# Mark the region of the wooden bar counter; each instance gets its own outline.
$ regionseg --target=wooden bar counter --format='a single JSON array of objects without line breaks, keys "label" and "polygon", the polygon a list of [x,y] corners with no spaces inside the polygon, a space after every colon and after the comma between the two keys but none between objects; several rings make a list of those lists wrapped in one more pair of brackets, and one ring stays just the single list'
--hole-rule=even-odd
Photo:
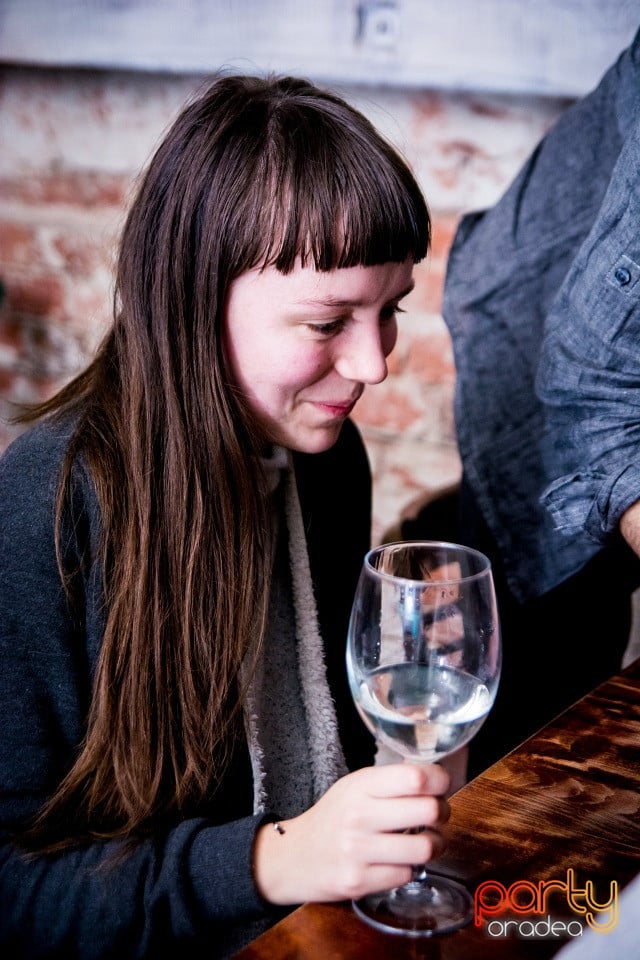
[{"label": "wooden bar counter", "polygon": [[[481,883],[495,881],[518,897],[520,907],[529,905],[527,890],[512,887],[526,881],[538,891],[541,881],[567,882],[570,870],[579,889],[591,880],[596,897],[604,906],[615,883],[619,892],[640,870],[640,664],[640,659],[601,685],[451,797],[451,818],[447,830],[449,841],[445,853],[431,866],[464,882],[473,897]],[[553,956],[570,937],[567,933],[547,938],[531,933],[532,924],[550,917],[574,932],[578,921],[587,926],[561,889],[549,894],[543,916],[531,912],[497,914],[451,934],[415,939],[378,932],[356,917],[350,904],[305,904],[238,953],[235,960],[435,960],[540,960]],[[503,933],[507,917],[524,923],[521,928],[512,923],[508,935]]]}]

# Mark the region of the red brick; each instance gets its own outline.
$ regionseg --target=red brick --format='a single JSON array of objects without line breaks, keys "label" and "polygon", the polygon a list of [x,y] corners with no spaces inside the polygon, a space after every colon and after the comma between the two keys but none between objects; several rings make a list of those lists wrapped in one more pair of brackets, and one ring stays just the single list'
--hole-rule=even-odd
[{"label": "red brick", "polygon": [[[150,137],[160,117],[168,119],[191,89],[191,82],[175,77],[153,82],[139,74],[40,71],[36,68],[9,75],[5,83],[15,105],[15,123],[28,155],[28,164],[3,162],[0,185],[0,276],[8,291],[0,317],[0,415],[10,399],[35,400],[50,396],[64,381],[66,372],[91,345],[111,311],[110,270],[114,247],[113,233],[131,196],[134,180],[128,171],[139,166],[138,141]],[[492,201],[501,193],[530,149],[563,107],[543,98],[505,98],[424,90],[409,93],[399,90],[383,94],[390,117],[397,113],[406,150],[424,184],[433,217],[432,247],[427,260],[416,268],[416,291],[406,300],[407,314],[397,348],[389,359],[390,376],[384,384],[367,390],[355,412],[375,458],[374,491],[384,499],[374,519],[378,526],[409,497],[451,475],[448,459],[441,469],[443,449],[451,459],[455,456],[455,435],[452,412],[454,373],[451,345],[439,315],[448,252],[461,213]],[[115,154],[88,151],[79,170],[75,146],[86,133],[89,143],[110,145],[108,138],[120,138]],[[49,130],[56,139],[52,152],[44,157],[38,148]],[[0,422],[0,446],[18,430]],[[403,442],[408,437],[419,437],[418,446]]]},{"label": "red brick", "polygon": [[407,302],[407,309],[432,314],[440,313],[446,268],[442,260],[428,260],[423,264],[418,265],[414,272],[415,288]]},{"label": "red brick", "polygon": [[50,175],[36,174],[26,177],[4,178],[0,179],[0,200],[20,201],[29,205],[50,204],[62,204],[84,209],[97,207],[116,208],[126,205],[131,185],[131,178],[123,175],[91,172],[69,171]]},{"label": "red brick", "polygon": [[449,215],[439,212],[435,214],[432,212],[432,237],[431,248],[428,256],[428,260],[446,260],[460,219],[459,214]]},{"label": "red brick", "polygon": [[63,269],[70,275],[75,277],[88,275],[97,270],[106,268],[111,269],[113,265],[109,250],[104,243],[93,237],[86,236],[83,232],[66,229],[55,234],[52,243],[53,247],[63,260]]},{"label": "red brick", "polygon": [[19,344],[21,339],[23,325],[18,315],[7,309],[0,314],[0,344],[7,346],[13,347]]},{"label": "red brick", "polygon": [[446,99],[442,94],[429,91],[422,91],[411,99],[411,111],[412,117],[418,130],[426,125],[431,125],[445,114],[446,106]]},{"label": "red brick", "polygon": [[8,395],[12,393],[16,379],[16,375],[14,371],[3,366],[0,366],[0,394],[4,395]]},{"label": "red brick", "polygon": [[471,113],[483,117],[487,117],[493,120],[508,120],[511,111],[507,108],[506,101],[498,101],[487,98],[477,98],[472,95],[467,98],[468,107]]},{"label": "red brick", "polygon": [[455,371],[453,353],[450,337],[446,329],[440,329],[428,333],[421,337],[413,338],[408,349],[405,373],[418,375],[423,382],[431,383],[452,382],[455,378]]},{"label": "red brick", "polygon": [[387,359],[387,367],[389,376],[393,376],[400,375],[403,371],[405,367],[407,359],[407,355],[408,343],[402,339]]},{"label": "red brick", "polygon": [[490,167],[491,163],[486,152],[480,149],[474,143],[461,140],[451,140],[441,145],[442,162],[438,169],[433,168],[433,174],[443,188],[452,189],[457,183],[463,170],[479,159],[484,162],[489,161],[488,166]]},{"label": "red brick", "polygon": [[354,411],[354,416],[357,422],[394,431],[404,430],[420,419],[422,412],[420,408],[415,405],[400,386],[379,386],[366,390]]},{"label": "red brick", "polygon": [[52,275],[43,275],[41,276],[34,276],[28,279],[7,279],[6,284],[6,290],[8,309],[15,313],[36,316],[45,316],[58,313],[64,300],[64,284],[59,277]]},{"label": "red brick", "polygon": [[3,219],[0,223],[0,261],[3,265],[16,266],[32,264],[37,261],[40,254],[37,238],[33,227]]}]

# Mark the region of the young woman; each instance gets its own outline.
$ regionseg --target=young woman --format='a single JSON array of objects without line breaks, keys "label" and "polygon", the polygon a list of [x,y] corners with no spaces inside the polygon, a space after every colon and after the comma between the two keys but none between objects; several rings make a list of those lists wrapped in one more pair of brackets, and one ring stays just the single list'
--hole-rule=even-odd
[{"label": "young woman", "polygon": [[[348,416],[367,385],[381,382],[396,338],[396,314],[429,243],[429,216],[420,190],[404,162],[359,114],[338,98],[299,79],[218,78],[180,114],[149,165],[124,229],[118,265],[113,327],[89,368],[29,417],[34,422],[0,460],[0,951],[4,957],[149,957],[172,945],[183,956],[226,957],[281,916],[282,908],[307,900],[338,900],[406,882],[412,868],[440,850],[448,777],[439,766],[372,766],[373,745],[348,695],[344,661],[348,614],[370,529],[370,475],[363,444]],[[418,825],[429,829],[416,835],[399,832]]]}]

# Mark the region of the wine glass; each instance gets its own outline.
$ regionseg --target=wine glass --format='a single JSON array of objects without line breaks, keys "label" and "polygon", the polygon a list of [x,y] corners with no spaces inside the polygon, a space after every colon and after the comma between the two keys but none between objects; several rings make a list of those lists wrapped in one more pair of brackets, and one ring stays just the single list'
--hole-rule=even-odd
[{"label": "wine glass", "polygon": [[[347,665],[350,689],[360,716],[376,738],[379,747],[385,746],[406,759],[421,762],[437,762],[467,744],[483,723],[495,699],[501,667],[500,630],[491,565],[486,555],[465,546],[446,542],[408,541],[382,544],[366,554],[354,599],[348,632]],[[403,886],[366,896],[352,903],[358,916],[382,931],[418,937],[448,932],[466,925],[473,917],[473,901],[465,886],[416,865],[412,880]]]}]

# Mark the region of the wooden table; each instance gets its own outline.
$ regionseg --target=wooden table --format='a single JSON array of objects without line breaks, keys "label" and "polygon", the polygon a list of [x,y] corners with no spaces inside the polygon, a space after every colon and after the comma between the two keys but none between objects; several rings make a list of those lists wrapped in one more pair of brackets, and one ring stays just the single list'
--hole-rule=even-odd
[{"label": "wooden table", "polygon": [[[613,880],[620,891],[640,870],[640,659],[583,698],[508,755],[452,796],[447,850],[438,861],[438,871],[461,879],[473,895],[484,881],[498,881],[508,890],[513,884],[528,881],[538,889],[541,880],[567,881],[567,871],[573,869],[578,887],[591,880],[602,903],[610,896]],[[530,925],[504,938],[494,935],[504,927],[505,914],[488,934],[488,919],[450,934],[416,940],[377,932],[354,915],[350,904],[305,904],[235,955],[238,960],[466,960],[543,960],[554,955],[568,938],[543,939],[529,936]],[[579,915],[567,906],[567,897],[556,891],[547,902],[552,917],[575,923]],[[508,917],[535,922],[543,919],[540,915],[510,913]]]}]

